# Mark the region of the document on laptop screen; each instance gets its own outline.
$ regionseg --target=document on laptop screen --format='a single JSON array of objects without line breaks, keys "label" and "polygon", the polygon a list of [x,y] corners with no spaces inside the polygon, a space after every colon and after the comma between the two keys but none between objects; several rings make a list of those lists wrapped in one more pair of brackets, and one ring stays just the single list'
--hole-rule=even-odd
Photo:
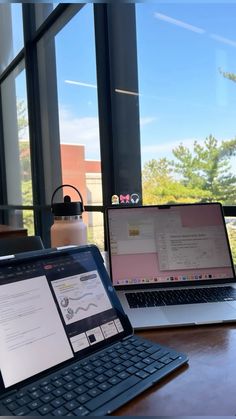
[{"label": "document on laptop screen", "polygon": [[174,205],[160,210],[158,206],[110,209],[108,213],[109,231],[110,261],[113,284],[117,286],[139,284],[190,281],[229,278],[233,277],[232,263],[223,218],[219,204]]},{"label": "document on laptop screen", "polygon": [[0,367],[5,387],[8,387],[73,357],[73,353],[54,302],[46,277],[42,276],[7,284],[1,285],[0,302]]}]

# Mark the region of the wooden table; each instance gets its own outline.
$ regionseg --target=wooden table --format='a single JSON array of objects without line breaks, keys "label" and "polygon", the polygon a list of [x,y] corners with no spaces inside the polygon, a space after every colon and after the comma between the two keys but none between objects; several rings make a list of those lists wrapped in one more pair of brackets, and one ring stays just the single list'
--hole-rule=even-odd
[{"label": "wooden table", "polygon": [[184,366],[141,395],[118,410],[113,414],[118,415],[147,416],[165,416],[224,415],[234,416],[236,413],[236,323],[228,325],[189,327],[165,329],[159,329],[136,333],[141,336],[159,343],[170,346],[175,349],[186,353],[189,357],[189,361],[188,366]]},{"label": "wooden table", "polygon": [[0,224],[0,240],[1,238],[16,237],[23,236],[27,236],[27,229],[23,228],[12,227],[12,226]]}]

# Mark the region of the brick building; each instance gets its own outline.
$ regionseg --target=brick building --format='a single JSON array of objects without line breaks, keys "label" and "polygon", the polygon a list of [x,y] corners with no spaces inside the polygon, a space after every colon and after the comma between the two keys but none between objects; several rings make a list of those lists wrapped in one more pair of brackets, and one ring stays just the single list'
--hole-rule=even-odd
[{"label": "brick building", "polygon": [[[94,160],[95,161],[85,159],[85,149],[84,145],[66,144],[61,144],[61,152],[62,174],[63,184],[70,184],[76,187],[83,197],[84,205],[102,205],[102,194],[101,171],[101,162]],[[83,219],[89,228],[89,240],[96,243],[100,246],[103,241],[103,220],[102,213],[85,213],[83,215]],[[70,194],[72,201],[78,201],[80,199],[76,191],[71,188],[64,188],[63,194]]]}]

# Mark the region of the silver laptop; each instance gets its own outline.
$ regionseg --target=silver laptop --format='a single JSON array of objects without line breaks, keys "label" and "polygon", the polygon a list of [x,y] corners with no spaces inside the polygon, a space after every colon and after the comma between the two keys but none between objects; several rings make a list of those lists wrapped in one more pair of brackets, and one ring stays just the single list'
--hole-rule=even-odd
[{"label": "silver laptop", "polygon": [[155,206],[113,206],[106,209],[106,217],[108,236],[108,247],[110,274],[124,310],[128,316],[133,327],[137,329],[174,326],[195,325],[227,322],[236,320],[236,283],[235,272],[221,203],[205,203],[203,204],[183,204]]}]

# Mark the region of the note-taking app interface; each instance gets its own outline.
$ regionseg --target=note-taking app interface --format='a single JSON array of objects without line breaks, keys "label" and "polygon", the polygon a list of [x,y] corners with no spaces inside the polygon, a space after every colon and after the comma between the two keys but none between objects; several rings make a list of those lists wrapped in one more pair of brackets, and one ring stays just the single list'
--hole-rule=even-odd
[{"label": "note-taking app interface", "polygon": [[36,277],[3,285],[0,288],[0,367],[5,387],[10,386],[72,357],[73,354],[52,297],[46,278],[44,277]]},{"label": "note-taking app interface", "polygon": [[115,286],[136,284],[175,282],[229,278],[233,276],[232,264],[220,206],[216,205],[171,206],[164,209],[153,207],[112,209],[108,212],[112,278]]},{"label": "note-taking app interface", "polygon": [[72,358],[77,354],[82,354],[92,346],[124,331],[123,327],[107,294],[93,258],[90,252],[81,252],[57,257],[53,257],[44,261],[37,261],[29,263],[19,263],[15,265],[0,268],[1,283],[0,288],[0,368],[4,387],[7,388],[37,374]]}]

